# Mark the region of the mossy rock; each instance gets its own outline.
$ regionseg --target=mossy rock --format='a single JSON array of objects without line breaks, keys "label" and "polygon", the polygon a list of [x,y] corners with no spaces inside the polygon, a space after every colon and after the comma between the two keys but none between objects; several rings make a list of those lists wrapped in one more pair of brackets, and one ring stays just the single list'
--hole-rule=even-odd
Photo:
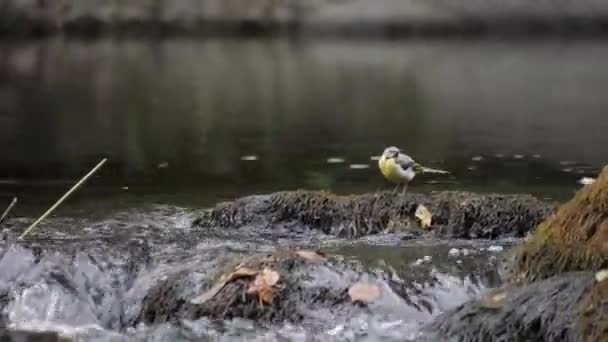
[{"label": "mossy rock", "polygon": [[[590,272],[570,272],[521,287],[506,286],[500,289],[492,289],[476,300],[470,301],[453,309],[440,314],[434,321],[423,328],[425,335],[424,341],[455,341],[466,342],[489,341],[526,341],[543,342],[606,341],[599,339],[587,339],[579,332],[586,331],[600,332],[597,328],[589,326],[589,319],[584,322],[580,320],[579,307],[592,292],[594,274]],[[602,299],[594,298],[594,304],[601,303]],[[592,318],[598,318],[595,310]]]},{"label": "mossy rock", "polygon": [[603,170],[595,182],[582,188],[575,195],[570,201],[559,207],[557,211],[538,226],[534,235],[530,237],[520,246],[515,250],[513,268],[513,281],[517,283],[527,283],[546,278],[565,272],[586,270],[595,271],[608,267],[608,165]]},{"label": "mossy rock", "polygon": [[601,273],[596,273],[596,281],[583,300],[579,307],[578,315],[576,323],[577,333],[581,340],[592,342],[608,342],[608,270],[603,270],[603,279],[598,279],[597,275]]},{"label": "mossy rock", "polygon": [[[269,195],[245,197],[232,202],[219,203],[215,208],[205,212],[194,224],[235,228],[247,225],[259,227],[290,226],[304,227],[339,236],[352,238],[385,232],[411,232],[457,238],[480,238],[491,239],[507,237],[522,237],[550,214],[555,207],[554,203],[543,202],[529,195],[478,194],[474,193],[449,191],[427,194],[408,193],[404,195],[385,193],[342,196],[322,191],[294,191],[273,193]],[[432,215],[431,226],[423,226],[415,211],[421,206],[427,208]]]},{"label": "mossy rock", "polygon": [[[196,269],[182,271],[168,276],[150,289],[143,300],[141,310],[132,325],[140,323],[157,324],[185,319],[194,320],[204,317],[216,319],[243,318],[253,320],[261,324],[286,321],[296,323],[311,315],[318,309],[331,311],[342,317],[347,317],[359,311],[368,309],[368,305],[408,306],[411,311],[430,316],[430,311],[435,309],[428,294],[422,292],[415,286],[380,277],[360,268],[360,264],[351,264],[334,257],[321,254],[311,251],[304,251],[305,255],[294,249],[282,249],[229,262],[217,275],[204,280],[205,284],[196,284],[192,275],[197,273]],[[376,286],[382,299],[375,302],[365,303],[356,302],[349,295],[350,287],[362,281]],[[250,292],[261,271],[266,269],[276,273],[278,280],[267,302],[262,300],[261,292]],[[239,276],[231,276],[237,272]]]}]

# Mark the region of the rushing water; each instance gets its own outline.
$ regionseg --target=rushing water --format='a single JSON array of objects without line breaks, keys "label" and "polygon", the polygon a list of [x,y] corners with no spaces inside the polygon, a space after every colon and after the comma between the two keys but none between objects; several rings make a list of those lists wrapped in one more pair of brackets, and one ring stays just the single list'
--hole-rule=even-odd
[{"label": "rushing water", "polygon": [[[407,307],[388,303],[358,318],[322,312],[311,315],[301,324],[261,328],[248,320],[186,322],[118,331],[119,322],[134,315],[146,290],[170,269],[199,263],[212,275],[225,260],[291,242],[322,248],[383,272],[430,272],[438,282],[428,290],[435,308],[440,311],[459,304],[489,286],[501,284],[495,261],[502,254],[488,242],[438,241],[405,241],[399,236],[380,236],[352,242],[316,234],[275,237],[253,229],[234,231],[201,231],[189,226],[197,208],[247,194],[299,188],[328,189],[342,193],[370,192],[389,187],[377,173],[374,159],[386,145],[398,145],[422,163],[452,171],[453,176],[420,176],[410,187],[411,192],[450,189],[532,193],[544,198],[564,199],[579,187],[579,178],[593,175],[608,159],[608,122],[605,118],[608,46],[600,41],[394,41],[172,40],[156,41],[108,39],[85,41],[57,39],[0,44],[0,209],[15,195],[20,200],[6,227],[19,232],[104,155],[111,161],[86,185],[41,226],[35,239],[24,247],[5,241],[0,244],[0,290],[29,284],[26,291],[12,291],[7,326],[20,329],[53,330],[91,340],[143,340],[166,341],[208,339],[306,340],[313,337],[325,340],[402,340],[415,334],[417,326],[436,315],[411,314]],[[74,291],[45,280],[50,274],[62,274]],[[508,247],[512,241],[499,241],[492,244]]]}]

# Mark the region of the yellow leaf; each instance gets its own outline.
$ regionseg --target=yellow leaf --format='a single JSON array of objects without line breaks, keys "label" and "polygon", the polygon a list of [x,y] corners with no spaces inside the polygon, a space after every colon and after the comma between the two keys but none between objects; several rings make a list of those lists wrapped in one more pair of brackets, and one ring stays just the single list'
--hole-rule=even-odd
[{"label": "yellow leaf", "polygon": [[426,228],[431,226],[432,219],[432,215],[428,209],[424,206],[423,205],[419,205],[416,210],[415,215],[420,221],[422,228]]},{"label": "yellow leaf", "polygon": [[350,287],[348,292],[352,302],[360,302],[366,304],[372,303],[374,301],[379,298],[380,294],[380,289],[376,284],[357,282]]}]

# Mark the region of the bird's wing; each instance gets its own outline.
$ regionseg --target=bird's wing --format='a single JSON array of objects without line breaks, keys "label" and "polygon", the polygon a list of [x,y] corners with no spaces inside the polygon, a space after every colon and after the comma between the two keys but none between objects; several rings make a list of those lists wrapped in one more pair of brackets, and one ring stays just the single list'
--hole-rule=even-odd
[{"label": "bird's wing", "polygon": [[400,153],[395,159],[396,164],[397,164],[404,170],[406,170],[410,168],[416,164],[416,163],[412,158],[407,155]]},{"label": "bird's wing", "polygon": [[404,170],[408,170],[411,166],[415,172],[426,173],[451,174],[449,173],[451,172],[443,170],[430,168],[424,166],[416,162],[409,156],[405,154],[400,153],[398,157],[394,159],[398,165]]}]

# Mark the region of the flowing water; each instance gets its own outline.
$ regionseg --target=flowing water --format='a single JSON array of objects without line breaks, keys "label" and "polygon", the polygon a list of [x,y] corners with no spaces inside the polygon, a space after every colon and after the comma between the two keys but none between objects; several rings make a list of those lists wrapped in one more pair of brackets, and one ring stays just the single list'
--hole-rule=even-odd
[{"label": "flowing water", "polygon": [[[97,341],[258,340],[413,340],[418,327],[438,313],[459,304],[502,281],[497,262],[515,241],[469,241],[407,240],[401,235],[385,235],[350,241],[308,232],[273,234],[260,227],[233,230],[191,228],[197,209],[244,195],[290,189],[327,189],[340,193],[372,192],[390,187],[377,173],[374,159],[386,145],[397,145],[425,165],[451,170],[452,176],[418,176],[409,191],[456,189],[490,192],[531,193],[546,199],[564,200],[576,190],[582,177],[594,176],[608,158],[608,123],[605,119],[608,45],[601,41],[540,40],[536,41],[365,41],[207,40],[175,39],[154,41],[126,39],[75,40],[55,39],[0,44],[0,208],[16,195],[20,200],[4,227],[19,233],[104,155],[111,161],[39,228],[28,243],[14,244],[10,233],[0,242],[0,293],[7,293],[6,321],[0,324],[14,329],[59,331],[63,336]],[[169,272],[197,264],[208,270],[201,278],[209,277],[228,260],[290,243],[318,247],[371,269],[374,274],[424,273],[435,281],[419,284],[432,301],[432,312],[419,312],[400,302],[383,303],[363,315],[353,317],[336,312],[311,312],[302,323],[262,326],[246,320],[204,320],[122,329],[136,314],[146,290]]]}]

